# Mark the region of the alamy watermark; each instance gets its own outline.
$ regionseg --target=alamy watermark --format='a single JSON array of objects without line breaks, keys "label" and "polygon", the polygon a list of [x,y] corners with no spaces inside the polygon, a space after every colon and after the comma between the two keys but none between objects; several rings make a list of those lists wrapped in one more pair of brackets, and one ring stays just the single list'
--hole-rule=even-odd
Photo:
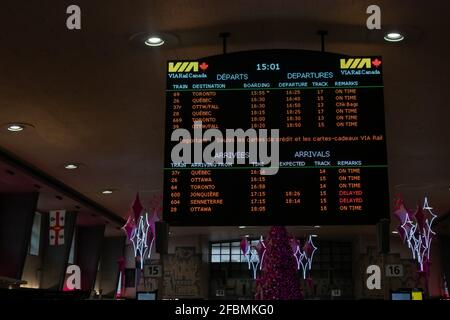
[{"label": "alamy watermark", "polygon": [[377,5],[369,5],[366,10],[366,13],[370,15],[367,19],[366,22],[366,27],[370,30],[377,30],[381,29],[381,8]]},{"label": "alamy watermark", "polygon": [[178,142],[172,149],[171,154],[172,166],[184,166],[188,164],[192,167],[226,167],[235,164],[246,164],[260,169],[260,174],[265,175],[274,175],[278,172],[279,166],[279,129],[248,129],[245,131],[242,129],[226,129],[224,134],[218,129],[208,129],[203,132],[202,121],[194,122],[193,131],[193,137],[189,130],[181,128],[173,131],[171,137],[171,141]]}]

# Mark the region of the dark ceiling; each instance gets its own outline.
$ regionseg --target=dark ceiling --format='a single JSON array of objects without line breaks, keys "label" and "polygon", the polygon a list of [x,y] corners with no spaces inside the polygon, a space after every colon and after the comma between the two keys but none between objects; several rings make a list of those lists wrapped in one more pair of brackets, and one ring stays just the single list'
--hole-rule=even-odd
[{"label": "dark ceiling", "polygon": [[[376,1],[382,9],[382,31],[370,31],[365,27],[366,9],[374,1],[303,1],[297,0],[275,1],[176,1],[62,0],[18,1],[2,0],[0,6],[0,125],[11,122],[29,123],[34,127],[16,135],[3,130],[0,134],[0,147],[33,165],[118,215],[124,216],[136,192],[140,192],[146,204],[154,194],[162,193],[165,62],[169,59],[188,59],[218,54],[222,50],[218,32],[230,31],[229,51],[272,48],[320,49],[320,43],[316,31],[323,28],[329,31],[326,46],[327,51],[355,55],[383,55],[386,114],[391,196],[401,192],[412,206],[424,195],[428,195],[437,212],[447,212],[450,208],[450,132],[448,128],[450,117],[450,64],[448,58],[449,3],[445,1]],[[133,46],[129,40],[134,33],[151,31],[167,32],[172,36],[167,46],[145,49]],[[82,12],[82,29],[77,31],[66,30],[66,8],[71,4],[80,5]],[[406,33],[406,40],[396,44],[383,42],[382,33],[392,27]],[[64,170],[63,163],[78,162],[85,164],[79,171]],[[107,197],[99,192],[107,187],[118,190]]]}]

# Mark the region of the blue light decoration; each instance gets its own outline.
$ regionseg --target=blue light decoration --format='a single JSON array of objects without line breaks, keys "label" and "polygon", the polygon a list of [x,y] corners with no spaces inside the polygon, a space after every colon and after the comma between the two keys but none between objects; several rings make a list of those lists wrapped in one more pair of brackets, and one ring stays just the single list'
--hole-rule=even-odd
[{"label": "blue light decoration", "polygon": [[147,245],[149,249],[148,250],[148,254],[147,258],[150,259],[151,257],[152,249],[156,238],[156,234],[155,223],[160,220],[158,216],[157,210],[155,209],[152,214],[147,221],[148,221],[149,228],[147,236]]},{"label": "blue light decoration", "polygon": [[251,270],[253,279],[257,279],[257,269],[261,270],[265,252],[266,251],[266,247],[264,243],[264,240],[262,236],[260,236],[260,240],[256,246],[250,244],[245,236],[242,240],[240,246],[242,252],[247,262],[249,270]]},{"label": "blue light decoration", "polygon": [[[307,239],[304,243],[303,248],[300,244],[300,241],[293,237],[290,239],[290,243],[293,254],[297,263],[297,269],[302,271],[302,275],[303,279],[307,279],[308,274],[312,268],[312,264],[315,253],[318,249],[313,242],[313,237],[309,235]],[[264,262],[264,258],[266,250],[266,247],[263,236],[260,236],[259,243],[255,246],[251,245],[246,238],[242,238],[240,246],[241,250],[247,262],[249,270],[252,272],[253,279],[257,279],[257,269],[262,270]]]},{"label": "blue light decoration", "polygon": [[432,230],[433,223],[437,216],[433,213],[433,209],[429,204],[427,196],[425,198],[422,206],[418,205],[415,211],[407,209],[402,198],[397,196],[395,203],[394,215],[399,219],[400,224],[397,228],[399,235],[404,243],[406,243],[412,254],[413,259],[417,261],[419,272],[429,273],[429,267],[431,262],[430,258],[431,252],[431,246],[433,238],[436,234],[436,232]]},{"label": "blue light decoration", "polygon": [[256,247],[257,252],[260,259],[260,270],[262,270],[263,262],[264,262],[264,258],[266,251],[266,246],[264,242],[263,236],[260,236],[260,239],[257,246]]},{"label": "blue light decoration", "polygon": [[399,235],[404,244],[406,243],[412,254],[412,258],[416,260],[418,269],[417,273],[416,286],[418,285],[421,278],[425,278],[425,285],[428,292],[428,288],[431,264],[431,247],[433,238],[436,234],[432,227],[437,215],[433,213],[433,209],[429,204],[427,196],[424,198],[423,205],[418,204],[415,211],[407,209],[401,196],[396,196],[394,203],[394,214],[400,223],[397,229]]},{"label": "blue light decoration", "polygon": [[155,196],[151,203],[153,213],[149,216],[148,212],[143,208],[137,195],[129,213],[129,216],[126,223],[122,228],[126,234],[128,240],[132,243],[133,247],[134,257],[140,261],[140,270],[143,270],[145,259],[150,259],[154,242],[156,237],[155,224],[159,219],[158,213],[161,209],[160,205],[158,206],[162,198],[159,196]]},{"label": "blue light decoration", "polygon": [[150,226],[148,222],[148,213],[144,213],[146,214],[139,216],[139,221],[135,231],[130,239],[133,244],[134,250],[134,254],[136,258],[140,258],[140,269],[143,270],[144,261],[146,257],[147,250],[149,249],[148,241],[147,240],[149,228]]},{"label": "blue light decoration", "polygon": [[252,267],[256,264],[254,263],[259,263],[259,261],[255,261],[254,253],[252,253],[252,249],[248,240],[245,236],[241,241],[240,246],[241,251],[245,258],[248,264],[248,268],[253,271],[252,272],[253,278],[256,279],[256,270],[253,270],[252,269]]},{"label": "blue light decoration", "polygon": [[251,246],[249,250],[249,254],[247,256],[248,263],[249,265],[249,269],[252,270],[253,278],[254,279],[258,278],[257,277],[257,272],[259,264],[260,266],[260,261],[257,250],[256,249],[254,246]]},{"label": "blue light decoration", "polygon": [[291,238],[290,242],[293,253],[297,263],[297,268],[302,271],[303,279],[307,279],[308,274],[312,268],[312,264],[315,252],[319,249],[314,245],[312,236],[309,236],[307,242],[306,240],[302,248],[300,244],[300,241],[295,238]]}]

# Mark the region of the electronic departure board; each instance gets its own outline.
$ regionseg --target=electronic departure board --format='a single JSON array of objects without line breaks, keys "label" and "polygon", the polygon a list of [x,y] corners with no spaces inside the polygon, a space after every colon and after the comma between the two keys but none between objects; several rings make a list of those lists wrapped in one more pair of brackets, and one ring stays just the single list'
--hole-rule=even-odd
[{"label": "electronic departure board", "polygon": [[[356,57],[302,50],[265,50],[233,53],[209,57],[197,60],[169,61],[167,67],[166,111],[163,218],[170,224],[176,226],[227,225],[326,225],[373,224],[389,216],[389,201],[382,72],[383,66],[382,58],[370,56]],[[235,133],[236,140],[229,140],[228,132]],[[210,146],[213,142],[217,143],[214,148]]]}]

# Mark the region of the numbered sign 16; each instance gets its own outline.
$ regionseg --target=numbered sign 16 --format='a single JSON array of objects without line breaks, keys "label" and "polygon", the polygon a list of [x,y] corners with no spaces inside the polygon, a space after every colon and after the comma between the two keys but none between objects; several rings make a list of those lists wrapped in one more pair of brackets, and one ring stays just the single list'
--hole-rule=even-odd
[{"label": "numbered sign 16", "polygon": [[402,277],[404,274],[403,269],[403,265],[399,264],[393,264],[389,265],[386,265],[386,277]]}]

